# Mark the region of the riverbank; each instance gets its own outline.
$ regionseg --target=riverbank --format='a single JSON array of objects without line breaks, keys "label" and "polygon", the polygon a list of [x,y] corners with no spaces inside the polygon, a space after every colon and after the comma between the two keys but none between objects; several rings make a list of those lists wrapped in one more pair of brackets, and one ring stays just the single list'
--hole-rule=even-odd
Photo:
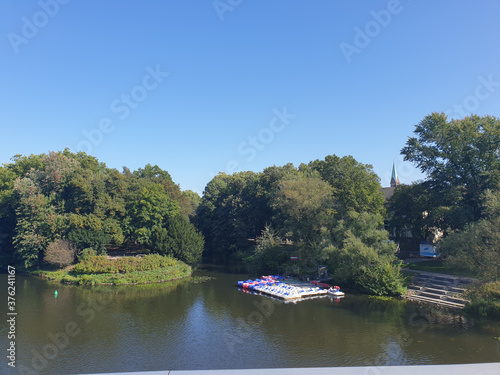
[{"label": "riverbank", "polygon": [[85,285],[130,285],[156,283],[160,283],[183,278],[192,275],[192,268],[183,262],[175,259],[171,257],[161,256],[157,254],[151,254],[140,258],[134,257],[126,257],[115,259],[109,259],[103,256],[92,256],[72,266],[59,270],[38,270],[30,273],[33,275],[66,284]]}]

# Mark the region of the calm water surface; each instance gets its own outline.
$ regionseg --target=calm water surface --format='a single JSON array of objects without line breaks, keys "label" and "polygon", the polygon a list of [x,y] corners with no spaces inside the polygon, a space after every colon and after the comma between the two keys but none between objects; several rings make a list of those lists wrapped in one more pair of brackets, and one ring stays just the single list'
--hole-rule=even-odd
[{"label": "calm water surface", "polygon": [[[152,286],[103,287],[89,288],[59,285],[31,277],[17,275],[16,371],[9,371],[3,354],[0,373],[29,373],[28,369],[49,375],[128,371],[294,367],[406,365],[500,362],[500,326],[500,322],[480,323],[443,310],[424,308],[413,303],[401,301],[382,301],[360,296],[349,295],[338,302],[327,297],[288,304],[265,297],[244,293],[235,287],[236,280],[247,279],[248,275],[203,272],[198,274],[216,278],[202,283],[187,280]],[[0,342],[4,353],[7,347],[7,327],[2,323]],[[5,286],[0,293],[1,301],[7,301]],[[0,275],[1,285],[6,286],[6,275]]]}]

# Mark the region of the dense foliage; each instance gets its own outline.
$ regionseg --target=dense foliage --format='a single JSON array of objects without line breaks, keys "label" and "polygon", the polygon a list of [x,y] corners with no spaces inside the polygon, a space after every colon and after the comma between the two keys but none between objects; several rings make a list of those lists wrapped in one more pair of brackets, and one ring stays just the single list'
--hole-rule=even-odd
[{"label": "dense foliage", "polygon": [[144,271],[170,267],[176,264],[177,262],[174,258],[162,256],[158,254],[150,254],[141,258],[135,257],[124,257],[113,260],[103,256],[92,256],[85,260],[80,262],[74,266],[72,272],[76,274],[90,274],[113,273],[128,273],[139,270]]},{"label": "dense foliage", "polygon": [[[317,276],[319,265],[326,266],[335,279],[369,294],[392,295],[404,292],[403,280],[400,273],[400,265],[395,256],[395,246],[388,241],[388,234],[383,228],[384,201],[380,191],[380,183],[371,166],[359,163],[349,156],[341,158],[334,155],[298,167],[288,164],[282,167],[268,167],[262,173],[242,172],[229,175],[221,173],[208,183],[197,212],[197,222],[206,239],[206,256],[208,260],[219,262],[246,262],[263,272],[286,273]],[[291,260],[293,254],[299,260]]]},{"label": "dense foliage", "polygon": [[[167,172],[156,166],[147,165],[142,169],[132,172],[126,168],[121,173],[115,169],[111,169],[93,157],[81,152],[76,154],[66,150],[47,154],[24,156],[16,155],[11,162],[0,167],[0,234],[6,234],[6,241],[2,245],[2,264],[17,263],[27,268],[37,267],[43,264],[48,249],[52,249],[64,239],[76,247],[77,257],[86,249],[98,255],[105,254],[108,246],[120,247],[132,243],[142,245],[146,250],[153,232],[162,229],[167,229],[171,220],[176,220],[177,226],[169,234],[172,241],[186,245],[176,247],[175,255],[194,265],[199,260],[203,245],[203,240],[188,219],[193,213],[199,201],[194,192],[182,192]],[[189,248],[192,243],[195,248]]]},{"label": "dense foliage", "polygon": [[444,114],[432,113],[420,122],[402,150],[405,160],[411,161],[427,175],[427,180],[397,187],[389,204],[385,207],[379,179],[370,165],[360,163],[350,156],[340,157],[333,155],[296,167],[291,164],[269,167],[260,172],[219,173],[207,184],[202,198],[190,191],[181,191],[167,172],[156,166],[148,165],[133,172],[126,168],[121,172],[84,153],[72,153],[68,150],[39,155],[15,156],[11,162],[0,167],[0,222],[1,264],[17,262],[27,268],[37,267],[45,263],[61,266],[68,264],[72,257],[81,261],[73,273],[86,277],[91,275],[79,272],[82,267],[102,267],[110,274],[124,276],[129,263],[135,270],[137,259],[122,261],[121,266],[93,255],[105,255],[110,246],[123,247],[133,244],[151,252],[179,259],[191,265],[198,264],[203,256],[209,262],[247,264],[259,271],[317,276],[320,269],[326,269],[336,281],[370,294],[385,295],[400,294],[404,289],[400,264],[395,255],[395,247],[384,228],[384,221],[399,236],[406,234],[429,239],[444,238],[438,243],[449,267],[471,271],[488,280],[498,278],[500,266],[500,152],[500,120],[490,116],[472,116],[457,120],[448,120]]},{"label": "dense foliage", "polygon": [[411,161],[427,175],[427,180],[408,186],[397,187],[389,205],[389,224],[400,235],[409,231],[414,235],[431,240],[441,239],[437,244],[444,257],[447,266],[472,273],[485,280],[496,280],[500,274],[500,119],[490,116],[481,117],[474,115],[462,119],[450,120],[442,113],[434,113],[425,117],[415,128],[415,137],[410,137],[402,150],[405,160]]},{"label": "dense foliage", "polygon": [[466,306],[466,309],[469,313],[480,316],[500,319],[500,281],[479,285],[468,292],[467,297],[470,299],[471,303]]},{"label": "dense foliage", "polygon": [[[498,191],[500,187],[500,119],[489,116],[482,117],[474,115],[462,119],[450,120],[442,113],[434,113],[425,117],[414,129],[415,137],[410,137],[401,152],[407,160],[412,162],[429,177],[426,181],[396,195],[400,202],[394,204],[394,210],[403,208],[400,204],[406,199],[419,197],[419,209],[424,209],[430,218],[426,221],[444,232],[463,228],[467,223],[481,219],[484,215],[483,195],[488,191]],[[396,220],[403,215],[397,214]]]},{"label": "dense foliage", "polygon": [[457,269],[469,271],[478,277],[487,280],[498,280],[500,276],[500,193],[495,193],[487,192],[485,200],[485,217],[477,221],[467,224],[463,230],[451,233],[439,242],[440,251],[446,256],[446,262],[448,266]]}]

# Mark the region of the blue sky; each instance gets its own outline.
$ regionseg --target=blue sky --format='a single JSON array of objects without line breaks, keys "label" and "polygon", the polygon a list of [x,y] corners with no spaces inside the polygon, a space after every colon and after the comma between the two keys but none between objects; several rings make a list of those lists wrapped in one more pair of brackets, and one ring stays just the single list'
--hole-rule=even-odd
[{"label": "blue sky", "polygon": [[401,182],[406,183],[425,177],[398,154],[417,123],[432,111],[446,111],[456,119],[470,113],[500,117],[500,2],[495,0],[401,1],[261,0],[141,0],[52,0],[30,1],[5,0],[0,3],[0,163],[7,163],[14,154],[37,154],[68,147],[73,151],[84,150],[119,171],[124,165],[133,170],[151,162],[168,171],[181,188],[202,192],[207,182],[220,171],[248,170],[261,171],[264,167],[292,162],[297,165],[330,155],[352,155],[361,163],[372,164],[384,187],[389,185],[392,163],[395,159]]}]

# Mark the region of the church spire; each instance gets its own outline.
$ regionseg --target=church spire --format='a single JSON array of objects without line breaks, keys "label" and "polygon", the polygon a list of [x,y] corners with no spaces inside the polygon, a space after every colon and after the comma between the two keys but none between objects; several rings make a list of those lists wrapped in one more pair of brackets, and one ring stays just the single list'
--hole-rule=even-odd
[{"label": "church spire", "polygon": [[395,162],[393,161],[392,175],[390,185],[391,187],[395,187],[400,184],[396,169]]}]

